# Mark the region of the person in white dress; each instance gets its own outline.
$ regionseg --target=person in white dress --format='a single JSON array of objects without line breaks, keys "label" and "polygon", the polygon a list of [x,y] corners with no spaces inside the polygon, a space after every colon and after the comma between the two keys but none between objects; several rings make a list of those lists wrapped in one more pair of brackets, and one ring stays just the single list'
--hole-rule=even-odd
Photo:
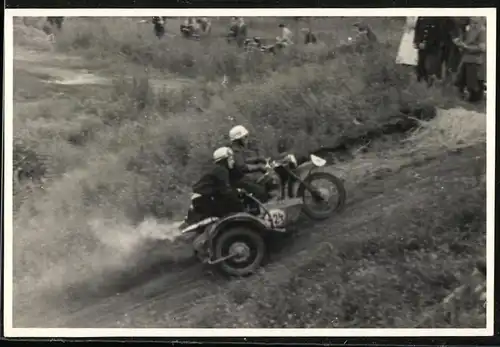
[{"label": "person in white dress", "polygon": [[417,50],[413,47],[413,41],[415,25],[418,17],[407,17],[405,25],[398,52],[396,59],[396,63],[404,65],[415,66],[417,65],[418,54]]}]

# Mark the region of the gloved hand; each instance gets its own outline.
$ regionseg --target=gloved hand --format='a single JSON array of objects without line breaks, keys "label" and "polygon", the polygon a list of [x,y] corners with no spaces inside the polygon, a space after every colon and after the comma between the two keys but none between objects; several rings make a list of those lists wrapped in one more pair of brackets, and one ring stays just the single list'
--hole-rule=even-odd
[{"label": "gloved hand", "polygon": [[267,165],[265,164],[259,164],[258,166],[258,170],[262,172],[262,173],[266,173],[268,169]]}]

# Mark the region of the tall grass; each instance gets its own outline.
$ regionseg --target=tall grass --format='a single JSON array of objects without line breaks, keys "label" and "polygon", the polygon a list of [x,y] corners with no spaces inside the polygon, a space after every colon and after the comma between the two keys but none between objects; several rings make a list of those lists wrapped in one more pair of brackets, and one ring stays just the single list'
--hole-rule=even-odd
[{"label": "tall grass", "polygon": [[[65,29],[57,36],[57,49],[64,52],[73,51],[93,59],[99,58],[116,59],[124,58],[128,61],[151,68],[208,80],[220,79],[224,75],[228,76],[232,82],[241,82],[253,77],[266,75],[269,71],[286,69],[291,66],[301,65],[306,62],[321,62],[330,58],[338,45],[354,34],[352,24],[360,18],[312,18],[313,29],[317,32],[322,44],[316,46],[306,47],[300,44],[302,38],[296,38],[299,45],[276,57],[265,54],[247,54],[233,45],[227,44],[224,37],[228,29],[228,19],[212,19],[213,25],[212,33],[198,42],[184,39],[178,35],[180,20],[172,19],[167,21],[167,36],[160,41],[154,36],[150,25],[138,23],[139,18],[111,18],[90,21],[82,18],[72,18],[65,23]],[[280,34],[277,25],[280,21],[273,18],[248,18],[249,36],[261,36],[273,39]],[[384,42],[397,40],[402,23],[397,19],[368,18],[362,20],[377,24],[380,36],[384,38]],[[295,23],[289,19],[285,20],[293,27],[307,25],[307,23]]]}]

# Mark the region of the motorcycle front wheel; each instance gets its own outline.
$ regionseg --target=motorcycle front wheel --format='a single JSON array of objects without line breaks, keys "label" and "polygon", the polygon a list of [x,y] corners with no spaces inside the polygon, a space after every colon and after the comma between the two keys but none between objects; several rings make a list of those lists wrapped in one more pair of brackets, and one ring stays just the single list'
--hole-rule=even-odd
[{"label": "motorcycle front wheel", "polygon": [[[315,172],[306,177],[304,181],[305,184],[301,184],[299,188],[298,195],[303,201],[303,212],[310,218],[316,220],[323,220],[342,210],[345,204],[346,198],[346,192],[345,187],[341,179],[329,173],[323,172]],[[320,181],[325,181],[330,186],[334,187],[337,193],[336,198],[333,196],[326,197],[324,191],[327,190],[322,187],[318,186]],[[315,190],[315,192],[310,192],[306,185]]]}]

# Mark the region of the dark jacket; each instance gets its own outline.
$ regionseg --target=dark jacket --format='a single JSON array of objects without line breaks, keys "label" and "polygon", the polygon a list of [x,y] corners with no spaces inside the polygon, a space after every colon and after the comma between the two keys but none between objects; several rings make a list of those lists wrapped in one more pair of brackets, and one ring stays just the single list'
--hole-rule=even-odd
[{"label": "dark jacket", "polygon": [[236,193],[233,187],[231,186],[229,176],[229,169],[223,165],[219,164],[214,164],[213,168],[206,174],[201,177],[198,182],[193,185],[193,192],[202,195],[206,196],[223,195],[231,193]]},{"label": "dark jacket", "polygon": [[308,31],[305,33],[304,42],[305,44],[309,44],[310,43],[314,44],[317,43],[317,38],[315,34],[310,31]]},{"label": "dark jacket", "polygon": [[415,33],[413,43],[417,45],[421,43],[425,43],[423,50],[428,51],[436,51],[442,48],[446,37],[445,33],[446,19],[445,17],[418,17],[415,27]]},{"label": "dark jacket", "polygon": [[63,22],[65,17],[47,17],[47,22],[51,25],[56,25],[58,29],[61,29]]},{"label": "dark jacket", "polygon": [[265,164],[265,159],[260,157],[252,156],[252,153],[241,145],[233,141],[230,146],[233,151],[234,155],[234,159],[235,163],[233,168],[230,171],[230,178],[232,185],[240,180],[247,174],[260,171],[262,170],[262,164]]}]

